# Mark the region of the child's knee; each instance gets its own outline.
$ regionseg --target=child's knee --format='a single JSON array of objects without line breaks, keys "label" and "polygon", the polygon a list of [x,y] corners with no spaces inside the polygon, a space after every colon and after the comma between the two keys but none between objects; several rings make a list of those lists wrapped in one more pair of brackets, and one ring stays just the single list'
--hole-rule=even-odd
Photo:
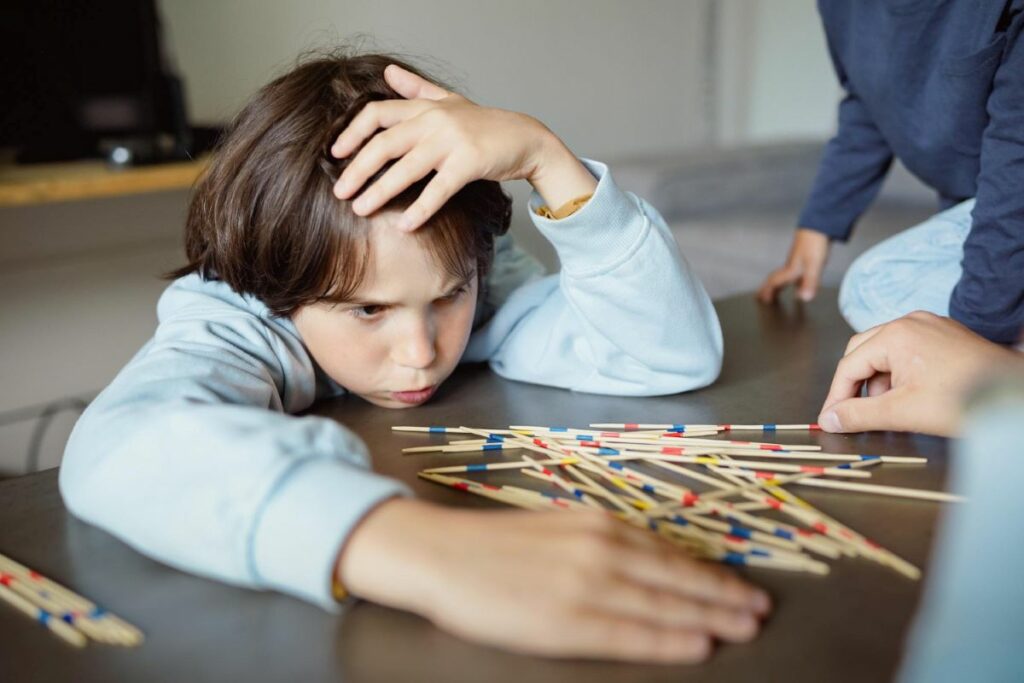
[{"label": "child's knee", "polygon": [[863,301],[866,288],[871,280],[871,271],[873,271],[873,259],[869,259],[870,251],[862,254],[853,261],[844,274],[841,282],[839,296],[840,306],[852,305],[856,302]]},{"label": "child's knee", "polygon": [[876,250],[869,250],[857,258],[846,271],[841,282],[838,300],[840,312],[853,329],[859,332],[871,327],[882,312],[879,308],[881,303],[876,295],[880,268],[884,268],[885,255],[872,253]]}]

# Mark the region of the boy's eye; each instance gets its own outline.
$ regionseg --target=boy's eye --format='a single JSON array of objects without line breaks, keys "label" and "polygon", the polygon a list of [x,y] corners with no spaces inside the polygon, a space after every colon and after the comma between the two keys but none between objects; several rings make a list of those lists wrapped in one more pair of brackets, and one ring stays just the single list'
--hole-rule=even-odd
[{"label": "boy's eye", "polygon": [[440,298],[440,301],[449,302],[457,300],[461,296],[468,291],[468,285],[463,285],[457,289],[447,294]]},{"label": "boy's eye", "polygon": [[355,317],[363,319],[367,319],[376,317],[384,311],[385,307],[381,305],[372,305],[361,306],[350,310]]}]

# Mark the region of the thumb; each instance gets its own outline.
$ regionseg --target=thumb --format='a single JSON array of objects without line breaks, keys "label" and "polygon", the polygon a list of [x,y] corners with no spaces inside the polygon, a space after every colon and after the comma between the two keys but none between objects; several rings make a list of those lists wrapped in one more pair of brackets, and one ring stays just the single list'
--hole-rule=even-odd
[{"label": "thumb", "polygon": [[857,397],[845,399],[825,408],[818,417],[818,423],[824,431],[836,433],[845,433],[869,431],[881,431],[899,428],[897,414],[902,392],[897,388],[878,396],[870,397]]},{"label": "thumb", "polygon": [[425,99],[438,100],[448,97],[451,93],[437,85],[395,64],[387,65],[384,74],[385,79],[389,86],[405,99]]}]

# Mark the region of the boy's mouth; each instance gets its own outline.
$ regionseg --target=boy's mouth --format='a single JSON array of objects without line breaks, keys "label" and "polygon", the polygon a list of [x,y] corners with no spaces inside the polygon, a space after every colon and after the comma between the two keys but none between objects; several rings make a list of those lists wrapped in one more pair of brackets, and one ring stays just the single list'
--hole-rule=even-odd
[{"label": "boy's mouth", "polygon": [[424,402],[430,398],[436,389],[438,385],[432,385],[427,387],[410,391],[391,392],[391,397],[393,400],[408,404],[419,404]]}]

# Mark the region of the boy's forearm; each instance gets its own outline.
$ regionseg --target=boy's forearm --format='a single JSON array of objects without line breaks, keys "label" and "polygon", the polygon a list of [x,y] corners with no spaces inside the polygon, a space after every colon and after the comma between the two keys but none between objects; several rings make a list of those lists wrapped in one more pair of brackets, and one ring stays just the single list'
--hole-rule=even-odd
[{"label": "boy's forearm", "polygon": [[335,570],[337,579],[351,595],[388,606],[421,614],[428,614],[432,594],[443,581],[434,570],[437,560],[438,535],[444,533],[446,512],[438,506],[410,498],[394,498],[384,502],[367,514],[351,534],[339,554]]},{"label": "boy's forearm", "polygon": [[594,193],[597,186],[597,181],[581,162],[555,134],[545,128],[542,134],[541,149],[535,169],[528,179],[550,209],[554,210],[579,197]]}]

